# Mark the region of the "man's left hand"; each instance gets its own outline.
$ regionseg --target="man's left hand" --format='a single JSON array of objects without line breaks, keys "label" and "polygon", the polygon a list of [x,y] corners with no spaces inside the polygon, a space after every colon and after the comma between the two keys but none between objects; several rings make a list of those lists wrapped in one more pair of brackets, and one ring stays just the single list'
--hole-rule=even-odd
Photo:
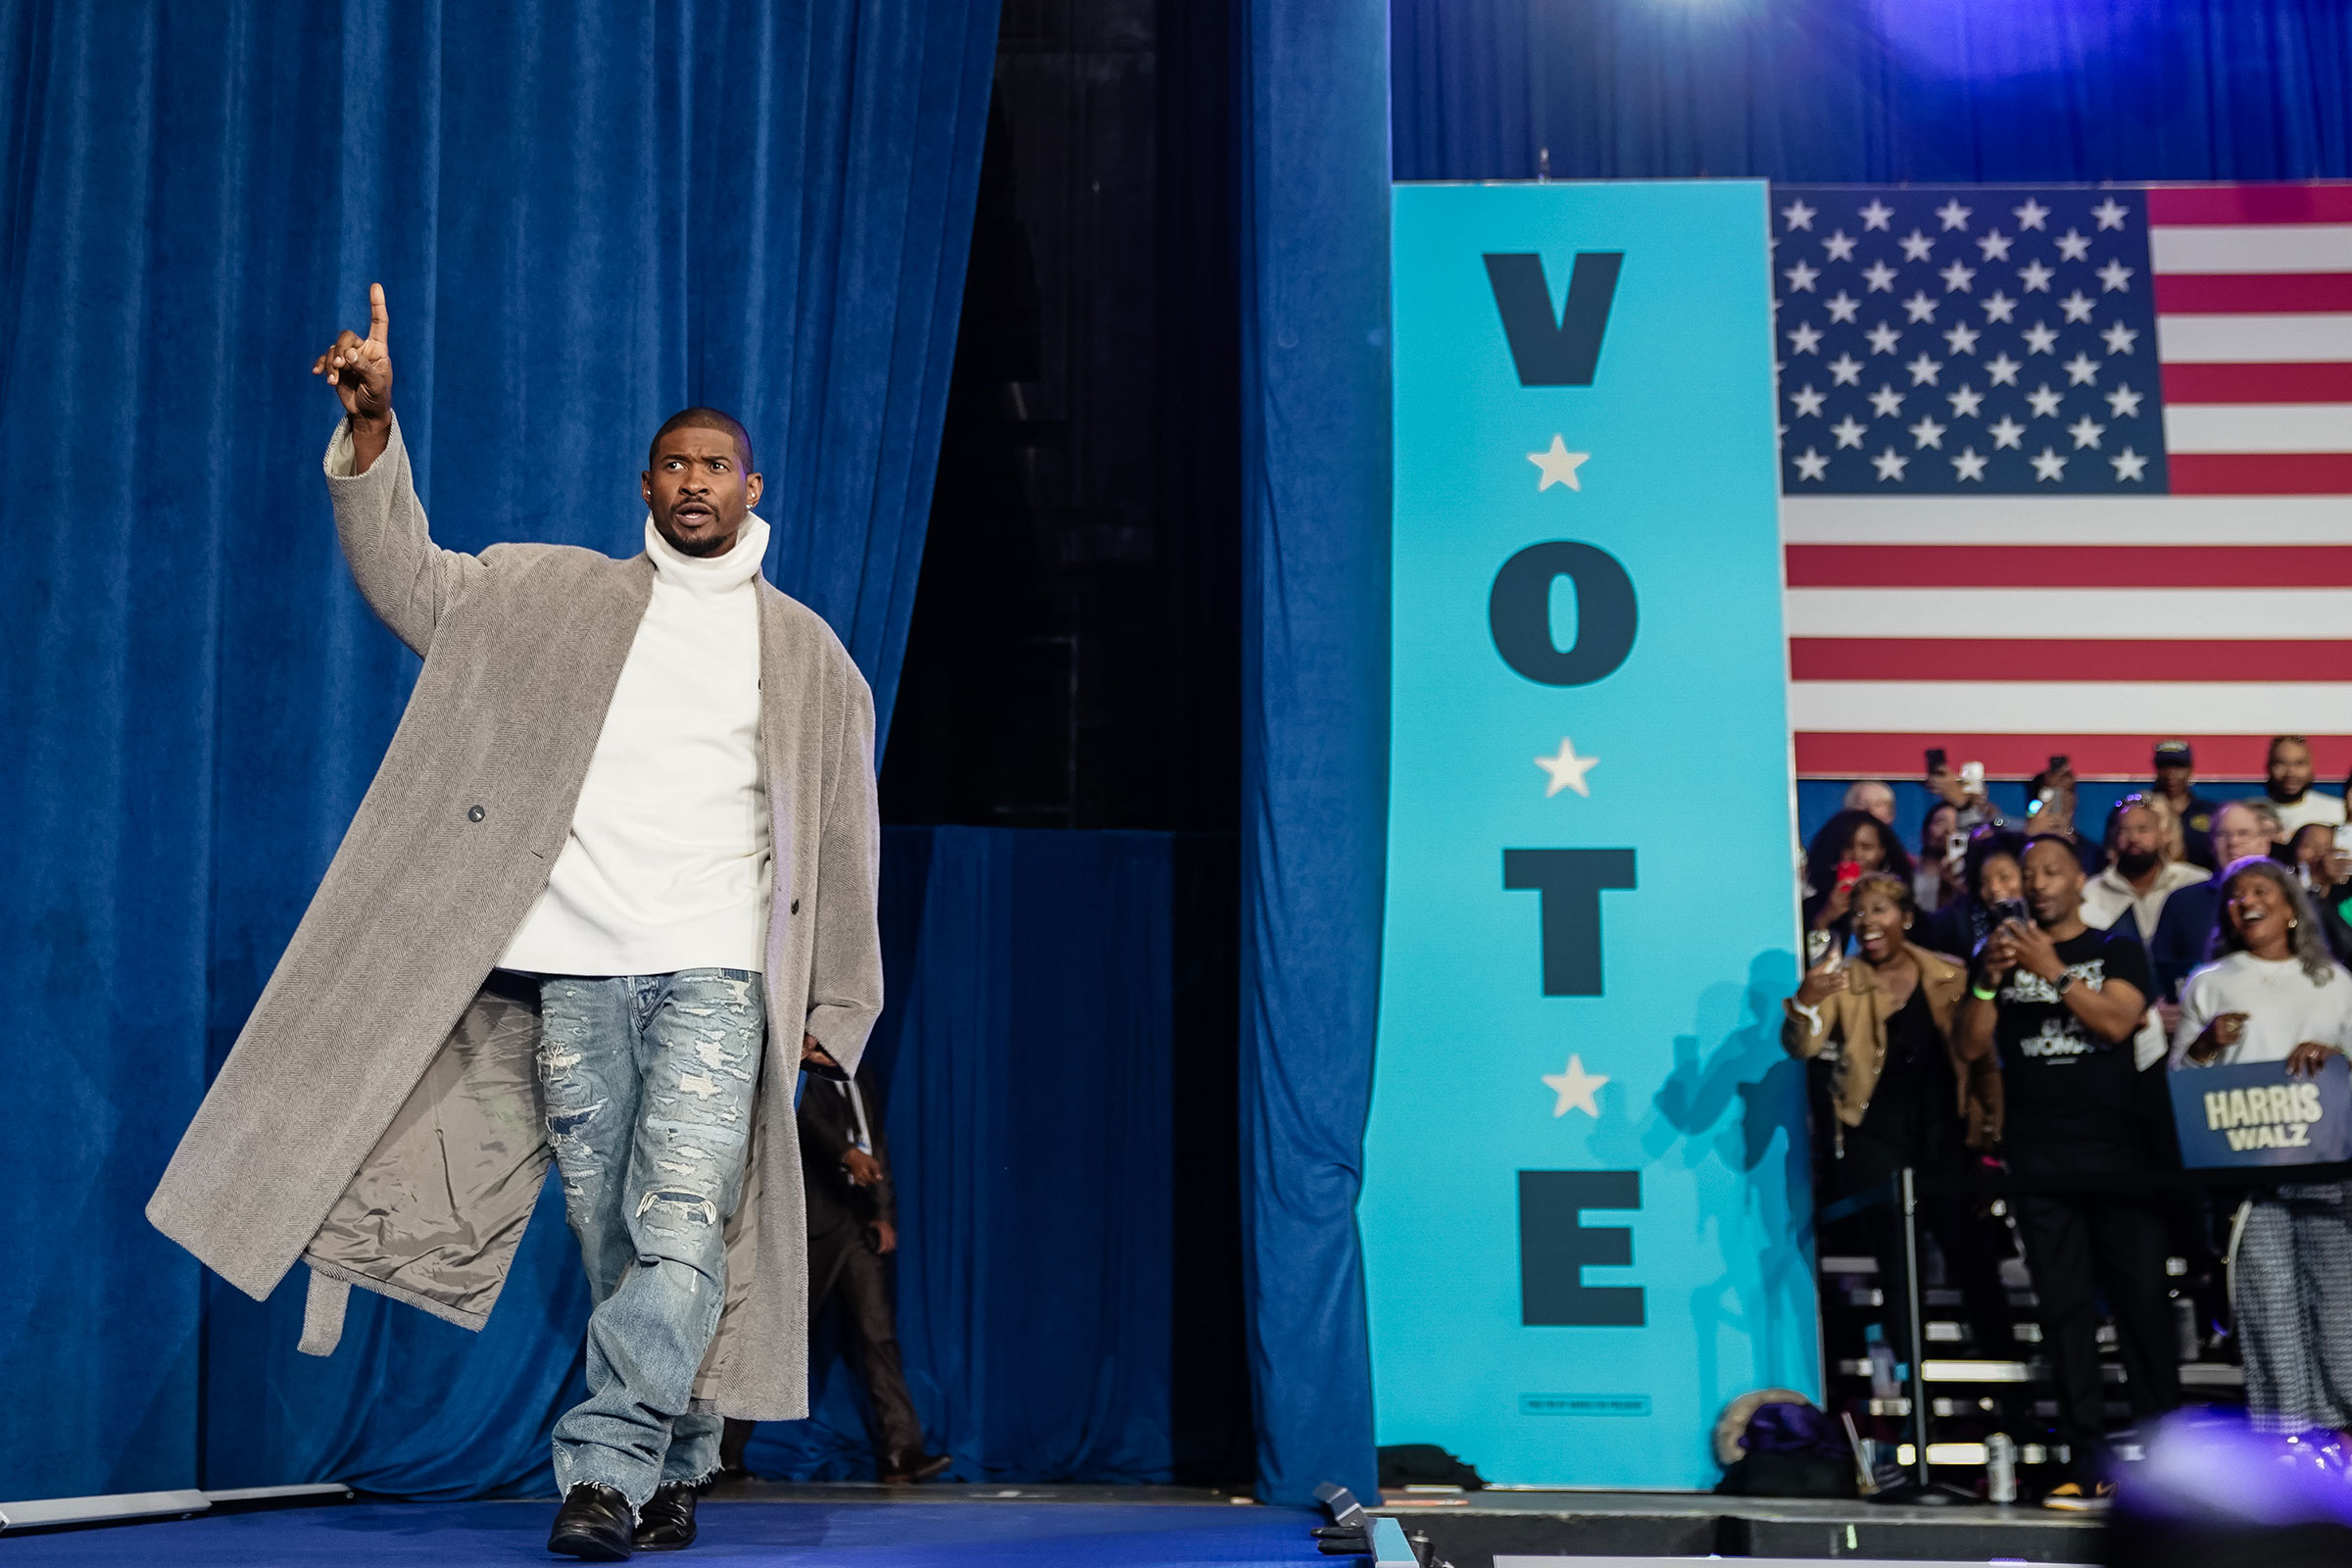
[{"label": "man's left hand", "polygon": [[879,1185],[886,1177],[878,1158],[862,1150],[852,1148],[845,1152],[842,1162],[853,1185],[863,1187]]},{"label": "man's left hand", "polygon": [[803,1061],[839,1070],[839,1064],[812,1035],[805,1034],[804,1043]]},{"label": "man's left hand", "polygon": [[2053,984],[2065,971],[2066,965],[2056,953],[2055,944],[2045,931],[2024,922],[2010,921],[2002,928],[2008,933],[2018,966]]},{"label": "man's left hand", "polygon": [[876,1220],[872,1226],[874,1250],[881,1255],[889,1255],[897,1250],[898,1242],[895,1226],[889,1221]]}]

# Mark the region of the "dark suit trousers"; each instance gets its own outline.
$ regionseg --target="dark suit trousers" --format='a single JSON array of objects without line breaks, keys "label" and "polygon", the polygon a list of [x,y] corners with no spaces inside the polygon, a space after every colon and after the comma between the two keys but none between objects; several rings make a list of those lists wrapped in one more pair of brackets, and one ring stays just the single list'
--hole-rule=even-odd
[{"label": "dark suit trousers", "polygon": [[[830,1299],[839,1295],[858,1345],[858,1361],[866,1390],[878,1454],[886,1470],[895,1461],[922,1455],[923,1433],[905,1381],[885,1262],[868,1242],[866,1225],[850,1221],[808,1238],[810,1297],[809,1319],[812,1329]],[[720,1459],[728,1468],[738,1468],[755,1423],[730,1419],[726,1423]]]},{"label": "dark suit trousers", "polygon": [[[2057,1393],[2058,1434],[2072,1450],[2072,1468],[2079,1479],[2091,1480],[2104,1460],[2105,1401],[2098,1351],[2096,1296],[2103,1288],[2117,1330],[2131,1408],[2142,1420],[2173,1409],[2180,1402],[2180,1386],[2166,1280],[2167,1225],[2162,1202],[2093,1194],[2020,1194],[2014,1203]],[[2019,1175],[2129,1171],[2146,1163],[2136,1151],[2077,1146],[2060,1149],[2010,1149],[2010,1165]]]}]

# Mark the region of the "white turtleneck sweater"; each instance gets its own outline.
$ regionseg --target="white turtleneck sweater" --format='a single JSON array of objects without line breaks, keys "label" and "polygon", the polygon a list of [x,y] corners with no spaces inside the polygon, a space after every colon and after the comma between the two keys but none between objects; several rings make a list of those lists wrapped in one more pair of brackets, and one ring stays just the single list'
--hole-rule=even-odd
[{"label": "white turtleneck sweater", "polygon": [[760,749],[760,640],[756,578],[768,539],[768,526],[754,514],[727,554],[706,560],[681,555],[647,520],[644,544],[656,569],[651,597],[614,690],[564,847],[539,897],[499,961],[499,967],[526,972],[598,976],[656,974],[700,967],[762,968],[771,891],[771,823]]}]

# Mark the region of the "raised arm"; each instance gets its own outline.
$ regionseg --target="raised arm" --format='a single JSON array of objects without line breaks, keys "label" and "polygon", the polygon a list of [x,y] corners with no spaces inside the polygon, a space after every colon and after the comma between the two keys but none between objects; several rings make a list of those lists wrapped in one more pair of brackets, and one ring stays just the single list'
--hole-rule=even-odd
[{"label": "raised arm", "polygon": [[820,832],[814,904],[812,959],[806,1029],[842,1067],[853,1073],[882,1005],[882,972],[877,908],[880,843],[873,757],[874,715],[870,689],[853,666],[844,673],[842,735],[834,751]]},{"label": "raised arm", "polygon": [[382,285],[370,284],[370,328],[365,339],[347,329],[314,363],[313,373],[325,376],[345,410],[345,420],[329,443],[324,466],[339,536],[356,583],[380,619],[419,656],[427,651],[438,619],[479,564],[475,558],[433,545],[391,403],[392,368],[388,351],[388,316]]}]

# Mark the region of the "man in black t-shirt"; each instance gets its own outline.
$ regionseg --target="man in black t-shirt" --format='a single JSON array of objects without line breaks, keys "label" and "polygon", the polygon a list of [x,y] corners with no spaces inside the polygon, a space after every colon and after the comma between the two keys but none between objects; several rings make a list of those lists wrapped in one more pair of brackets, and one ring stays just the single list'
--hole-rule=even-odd
[{"label": "man in black t-shirt", "polygon": [[[2034,918],[1997,927],[1979,957],[1961,1029],[1969,1055],[1998,1050],[2006,1107],[2003,1154],[2018,1176],[2121,1175],[2156,1167],[2131,1044],[2144,1017],[2151,985],[2146,955],[2127,921],[2111,932],[2088,927],[2080,913],[2084,873],[2071,842],[2052,835],[2029,839],[2023,860],[2025,896]],[[2021,1193],[2014,1203],[2058,1392],[2058,1432],[2069,1449],[2073,1480],[2044,1499],[2052,1507],[2092,1509],[2106,1494],[2104,1401],[2096,1340],[2095,1293],[2103,1286],[2117,1326],[2132,1406],[2141,1418],[2161,1414],[2179,1403],[2179,1377],[2166,1301],[2166,1231],[2162,1209],[2142,1199],[2104,1193]]]}]

